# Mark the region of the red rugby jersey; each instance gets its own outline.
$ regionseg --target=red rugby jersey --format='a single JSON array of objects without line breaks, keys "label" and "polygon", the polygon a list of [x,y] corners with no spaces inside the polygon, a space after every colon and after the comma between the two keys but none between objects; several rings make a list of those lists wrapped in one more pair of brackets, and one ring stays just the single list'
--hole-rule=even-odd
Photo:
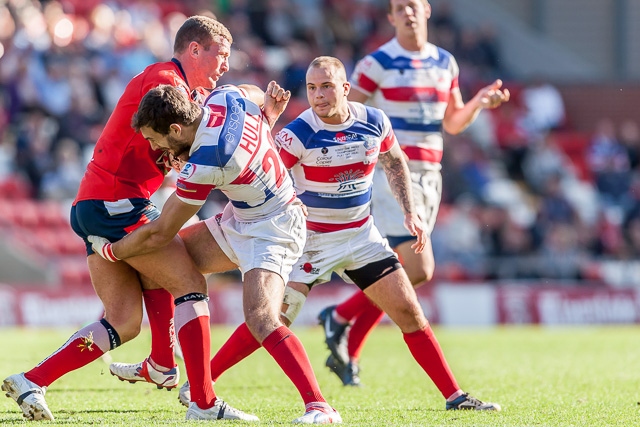
[{"label": "red rugby jersey", "polygon": [[92,158],[87,168],[74,203],[84,200],[95,200],[114,201],[127,198],[149,198],[162,184],[164,177],[164,168],[162,160],[163,150],[153,151],[149,142],[131,127],[132,116],[137,110],[142,97],[151,89],[161,84],[168,84],[185,89],[186,94],[191,94],[179,62],[175,61],[152,64],[130,81],[105,126],[96,144]]}]

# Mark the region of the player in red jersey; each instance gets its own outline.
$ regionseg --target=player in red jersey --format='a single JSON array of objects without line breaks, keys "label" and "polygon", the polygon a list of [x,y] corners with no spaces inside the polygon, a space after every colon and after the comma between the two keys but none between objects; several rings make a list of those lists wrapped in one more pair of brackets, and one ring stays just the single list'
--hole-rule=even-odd
[{"label": "player in red jersey", "polygon": [[[178,373],[171,349],[174,306],[173,298],[181,301],[196,293],[206,293],[206,283],[177,237],[164,249],[123,262],[110,263],[94,253],[87,239],[88,235],[100,235],[116,241],[135,229],[159,217],[159,212],[148,198],[160,187],[169,166],[169,154],[161,150],[153,150],[148,142],[131,127],[131,120],[143,96],[151,89],[161,84],[168,84],[179,88],[187,98],[198,87],[213,88],[222,74],[227,71],[232,37],[227,28],[216,20],[201,16],[195,16],[186,20],[177,33],[174,46],[174,56],[171,61],[150,65],[129,83],[99,138],[71,211],[71,224],[75,232],[85,240],[92,283],[105,308],[104,317],[78,331],[60,348],[31,370],[5,378],[1,389],[17,402],[26,418],[33,420],[54,419],[44,398],[47,387],[64,374],[82,367],[138,335],[142,319],[142,303],[144,299],[153,335],[151,356],[140,365],[135,378],[155,383],[159,387],[174,388],[178,383]],[[233,409],[215,396],[208,374],[210,356],[208,310],[205,316],[193,316],[193,305],[177,304],[175,314],[184,319],[190,319],[183,328],[184,339],[181,343],[192,389],[192,397],[201,410],[213,412],[220,418],[254,420],[258,418]],[[261,97],[263,92],[255,88]]]},{"label": "player in red jersey", "polygon": [[[469,102],[464,102],[458,85],[459,69],[454,57],[448,52],[428,42],[427,22],[431,15],[431,6],[427,0],[389,0],[388,18],[395,31],[395,37],[358,62],[351,78],[352,89],[348,100],[359,102],[365,102],[386,112],[403,151],[407,157],[412,179],[414,202],[428,235],[426,249],[418,254],[411,249],[416,240],[403,229],[403,216],[383,174],[375,174],[372,195],[372,212],[376,225],[398,255],[415,288],[428,281],[433,277],[435,265],[430,236],[435,224],[442,192],[441,161],[443,149],[443,131],[453,134],[460,133],[473,122],[481,110],[495,108],[510,99],[509,89],[501,89],[502,81],[498,80],[479,90]],[[363,292],[356,292],[353,296],[340,304],[327,307],[319,314],[319,321],[325,330],[325,340],[336,363],[331,370],[341,378],[344,385],[359,385],[359,355],[369,334],[384,316],[384,312],[369,300]]]}]

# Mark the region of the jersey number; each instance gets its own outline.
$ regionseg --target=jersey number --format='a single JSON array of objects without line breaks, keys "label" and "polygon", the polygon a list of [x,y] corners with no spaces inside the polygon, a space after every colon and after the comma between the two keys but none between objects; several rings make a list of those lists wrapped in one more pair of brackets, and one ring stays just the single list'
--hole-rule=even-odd
[{"label": "jersey number", "polygon": [[280,166],[279,158],[277,153],[273,149],[269,148],[265,154],[262,160],[262,167],[265,173],[268,173],[273,167],[276,177],[276,185],[279,189],[283,181],[285,172]]}]

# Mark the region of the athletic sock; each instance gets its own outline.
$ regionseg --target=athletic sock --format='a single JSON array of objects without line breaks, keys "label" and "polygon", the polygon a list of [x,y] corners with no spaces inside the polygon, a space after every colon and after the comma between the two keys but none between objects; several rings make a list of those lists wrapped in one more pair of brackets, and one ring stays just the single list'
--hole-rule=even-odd
[{"label": "athletic sock", "polygon": [[415,332],[403,334],[404,339],[408,346],[414,358],[428,375],[445,398],[448,398],[460,389],[450,369],[439,344],[429,324],[428,325],[423,329]]},{"label": "athletic sock", "polygon": [[[178,339],[184,355],[184,361],[190,386],[191,400],[197,404],[200,409],[209,409],[215,404],[216,396],[212,386],[209,359],[210,361],[210,317],[206,294],[189,294],[175,300],[175,325]],[[184,297],[192,297],[188,299]]]},{"label": "athletic sock", "polygon": [[261,347],[260,343],[254,338],[247,326],[246,323],[242,323],[234,332],[213,357],[210,364],[212,381],[217,381],[220,376],[230,368],[254,352]]},{"label": "athletic sock", "polygon": [[101,320],[86,326],[72,335],[66,343],[32,369],[24,374],[26,378],[41,387],[46,387],[65,374],[82,367],[97,359],[108,351],[120,345],[120,339],[114,328],[105,320]]},{"label": "athletic sock", "polygon": [[150,290],[143,290],[143,296],[150,327],[152,340],[150,357],[152,365],[158,370],[165,371],[172,369],[176,365],[173,350],[175,342],[174,315],[174,307],[173,296],[166,289],[152,289]]},{"label": "athletic sock", "polygon": [[320,390],[318,383],[305,350],[302,344],[296,336],[285,326],[281,326],[273,332],[262,342],[262,346],[266,349],[293,383],[299,392],[305,404],[313,402],[326,402]]},{"label": "athletic sock", "polygon": [[367,305],[372,304],[367,296],[361,291],[357,291],[355,294],[337,306],[335,310],[336,314],[345,319],[349,321],[358,316]]},{"label": "athletic sock", "polygon": [[384,312],[372,302],[369,300],[366,307],[364,309],[356,318],[351,327],[348,336],[348,353],[351,360],[358,360],[361,352],[369,335],[380,322],[384,316]]}]

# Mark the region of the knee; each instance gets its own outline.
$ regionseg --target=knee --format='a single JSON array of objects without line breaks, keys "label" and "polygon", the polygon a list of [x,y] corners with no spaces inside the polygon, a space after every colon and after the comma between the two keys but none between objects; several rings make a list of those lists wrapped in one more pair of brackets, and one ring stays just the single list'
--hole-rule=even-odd
[{"label": "knee", "polygon": [[422,265],[421,268],[413,269],[407,272],[409,279],[414,287],[417,288],[432,280],[434,274],[435,268],[435,263],[427,263],[429,264]]},{"label": "knee", "polygon": [[260,342],[264,341],[269,335],[283,324],[279,316],[277,318],[273,319],[268,316],[262,316],[256,313],[252,314],[246,314],[245,319],[247,326],[256,340]]},{"label": "knee", "polygon": [[120,338],[121,344],[123,344],[133,339],[138,336],[141,330],[141,321],[135,322],[119,322],[111,319],[107,316],[104,318],[111,324],[118,334]]}]

